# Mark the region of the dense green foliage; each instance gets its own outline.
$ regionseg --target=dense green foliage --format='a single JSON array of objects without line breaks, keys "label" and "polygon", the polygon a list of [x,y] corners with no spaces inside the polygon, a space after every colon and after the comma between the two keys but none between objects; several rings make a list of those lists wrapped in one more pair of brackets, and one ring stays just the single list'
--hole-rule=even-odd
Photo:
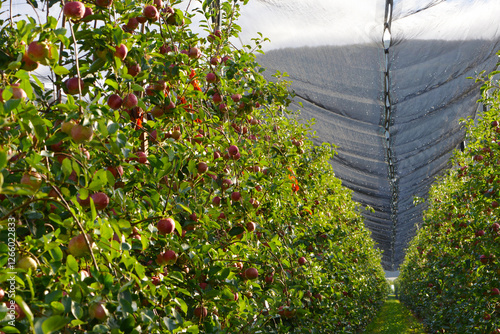
[{"label": "dense green foliage", "polygon": [[[0,45],[7,45],[0,53],[2,100],[0,114],[0,285],[5,293],[0,311],[0,330],[11,333],[165,333],[170,332],[237,333],[351,333],[367,325],[387,295],[387,285],[378,252],[363,224],[359,209],[334,174],[328,162],[334,152],[329,146],[313,146],[309,126],[299,124],[291,114],[284,117],[290,98],[285,80],[279,75],[273,83],[265,80],[250,48],[236,49],[228,40],[237,36],[238,1],[222,2],[220,30],[212,26],[210,1],[191,3],[191,12],[179,11],[177,1],[166,6],[155,0],[160,16],[133,27],[147,4],[129,1],[112,3],[100,0],[99,5],[89,4],[94,14],[77,21],[57,21],[59,2],[53,2],[45,14],[47,23],[21,17],[1,22]],[[54,84],[45,85],[30,71],[41,65],[50,73]],[[27,46],[36,41],[42,44],[42,56],[25,55]],[[205,18],[199,27],[191,24],[193,11]],[[15,308],[16,321],[11,320],[10,307]],[[192,28],[203,29],[203,34],[194,33]],[[255,40],[257,50],[262,40]]]},{"label": "dense green foliage", "polygon": [[429,206],[426,212],[424,225],[419,231],[408,250],[405,261],[401,269],[400,280],[401,299],[419,316],[423,318],[427,327],[434,333],[500,333],[500,227],[499,223],[500,211],[500,172],[498,168],[500,161],[500,97],[495,72],[486,78],[481,78],[484,82],[481,101],[487,108],[474,123],[473,119],[467,121],[467,149],[463,152],[457,152],[454,159],[454,168],[434,185],[429,197]]}]

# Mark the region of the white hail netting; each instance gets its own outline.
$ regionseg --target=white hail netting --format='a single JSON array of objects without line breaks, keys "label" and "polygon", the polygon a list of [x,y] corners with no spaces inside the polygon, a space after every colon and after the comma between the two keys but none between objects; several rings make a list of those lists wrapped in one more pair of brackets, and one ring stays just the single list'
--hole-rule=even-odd
[{"label": "white hail netting", "polygon": [[479,97],[479,84],[469,78],[484,70],[490,71],[495,69],[500,41],[498,18],[500,14],[500,1],[496,0],[307,0],[253,0],[244,8],[238,24],[242,26],[241,40],[246,44],[260,32],[271,40],[264,48],[266,54],[258,57],[260,64],[267,68],[269,77],[277,70],[288,73],[297,96],[294,105],[304,119],[315,119],[318,142],[328,142],[336,145],[338,153],[332,162],[335,173],[353,192],[354,199],[375,209],[373,213],[365,212],[366,223],[379,247],[384,251],[383,264],[386,269],[395,269],[401,264],[406,246],[415,233],[417,224],[422,220],[422,206],[414,207],[413,196],[425,197],[433,180],[448,166],[451,153],[463,140],[464,132],[460,129],[459,120],[475,114]]}]

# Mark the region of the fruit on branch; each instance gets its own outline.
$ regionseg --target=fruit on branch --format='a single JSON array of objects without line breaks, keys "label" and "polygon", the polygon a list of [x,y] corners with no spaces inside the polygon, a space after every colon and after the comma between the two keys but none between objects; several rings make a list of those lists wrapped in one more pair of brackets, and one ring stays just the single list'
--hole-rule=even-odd
[{"label": "fruit on branch", "polygon": [[36,260],[29,256],[25,256],[20,259],[17,264],[17,267],[22,269],[27,270],[32,269],[30,270],[34,271],[37,269],[38,265],[36,261]]},{"label": "fruit on branch", "polygon": [[107,311],[101,302],[97,303],[94,303],[89,306],[89,310],[88,310],[90,318],[94,318],[101,321],[106,319],[108,315]]},{"label": "fruit on branch", "polygon": [[140,73],[141,69],[140,65],[137,63],[127,66],[128,75],[129,74],[134,77],[136,76]]},{"label": "fruit on branch", "polygon": [[109,198],[105,193],[99,192],[92,195],[91,194],[92,201],[93,199],[94,205],[96,210],[102,210],[106,208],[108,206],[109,202]]},{"label": "fruit on branch", "polygon": [[73,120],[68,120],[70,121],[63,121],[61,124],[61,131],[67,134],[67,135],[71,135],[71,131],[72,129],[76,124],[77,123]]},{"label": "fruit on branch", "polygon": [[64,15],[70,19],[79,20],[83,18],[85,14],[85,7],[83,3],[79,1],[72,1],[70,2],[66,2],[63,8]]},{"label": "fruit on branch", "polygon": [[[86,243],[84,234],[79,234],[71,239],[68,244],[68,252],[76,258],[82,257],[90,254],[90,249]],[[92,248],[94,244],[92,237],[88,234],[87,233],[87,238]]]},{"label": "fruit on branch", "polygon": [[209,83],[213,83],[217,82],[217,76],[213,73],[211,72],[206,75],[206,81]]},{"label": "fruit on branch", "polygon": [[111,6],[113,1],[114,0],[96,0],[96,5],[100,7],[107,8]]},{"label": "fruit on branch", "polygon": [[201,50],[199,48],[195,47],[191,47],[188,52],[188,54],[189,58],[193,59],[197,59],[201,57]]},{"label": "fruit on branch", "polygon": [[77,143],[81,143],[85,141],[89,141],[92,139],[93,135],[93,130],[91,126],[84,126],[80,124],[77,124],[72,127],[71,132],[71,136],[73,140]]},{"label": "fruit on branch", "polygon": [[66,91],[67,94],[74,95],[78,94],[83,91],[84,87],[84,81],[77,77],[73,77],[73,78],[68,79],[65,81]]},{"label": "fruit on branch", "polygon": [[240,94],[233,94],[232,93],[231,98],[236,104],[238,102],[242,99],[242,95]]},{"label": "fruit on branch", "polygon": [[130,93],[124,97],[123,102],[123,106],[130,109],[131,108],[136,107],[138,104],[138,99],[136,95],[132,93]]},{"label": "fruit on branch", "polygon": [[135,17],[131,17],[133,18],[129,18],[128,23],[127,21],[126,27],[128,31],[132,31],[139,27],[139,22],[137,18]]},{"label": "fruit on branch", "polygon": [[244,275],[247,279],[254,279],[258,277],[258,271],[257,269],[252,267],[245,270]]},{"label": "fruit on branch", "polygon": [[215,196],[212,200],[212,204],[215,206],[220,206],[221,198],[219,196]]},{"label": "fruit on branch", "polygon": [[92,8],[88,7],[85,7],[85,10],[83,18],[85,18],[86,17],[94,14]]},{"label": "fruit on branch", "polygon": [[157,226],[157,228],[160,234],[164,235],[173,233],[175,229],[175,221],[171,218],[165,218],[167,219],[162,219],[158,221]]},{"label": "fruit on branch", "polygon": [[117,179],[119,177],[123,176],[124,171],[122,166],[118,166],[114,167],[112,166],[107,167],[107,168],[112,174],[115,179]]},{"label": "fruit on branch", "polygon": [[28,45],[27,52],[28,57],[32,60],[36,62],[40,62],[45,61],[49,58],[50,54],[50,49],[49,45],[45,42],[41,42],[33,41]]},{"label": "fruit on branch", "polygon": [[138,162],[141,164],[146,164],[148,161],[147,154],[145,152],[139,151],[134,154],[138,157],[134,159]]},{"label": "fruit on branch", "polygon": [[42,182],[42,178],[40,174],[36,172],[28,172],[30,173],[25,173],[21,178],[20,183],[29,186],[30,189],[34,191],[38,190],[41,186]]},{"label": "fruit on branch", "polygon": [[256,227],[256,226],[255,222],[248,222],[247,221],[246,226],[248,232],[251,232],[255,231]]},{"label": "fruit on branch", "polygon": [[39,63],[30,59],[27,53],[24,53],[22,59],[22,64],[21,68],[26,71],[32,71],[38,68],[39,64]]},{"label": "fruit on branch", "polygon": [[159,18],[159,13],[156,7],[152,5],[147,5],[149,6],[144,7],[143,14],[146,18],[152,21],[157,21]]},{"label": "fruit on branch", "polygon": [[115,110],[120,109],[121,105],[122,107],[123,100],[120,96],[116,94],[113,94],[108,97],[107,103],[110,108]]},{"label": "fruit on branch", "polygon": [[304,257],[300,257],[298,260],[299,265],[301,265],[301,266],[306,264],[307,263],[307,259]]},{"label": "fruit on branch", "polygon": [[203,162],[199,162],[197,165],[197,170],[200,174],[204,173],[208,171],[208,167],[207,163]]},{"label": "fruit on branch", "polygon": [[126,45],[122,44],[118,45],[120,46],[115,47],[115,49],[114,56],[122,60],[124,60],[126,57],[128,53],[128,49]]},{"label": "fruit on branch", "polygon": [[162,254],[162,258],[163,258],[165,264],[169,265],[174,264],[177,260],[177,254],[172,250],[167,250]]},{"label": "fruit on branch", "polygon": [[229,145],[228,152],[230,156],[233,156],[239,153],[239,148],[237,146],[233,145],[231,145],[230,147]]},{"label": "fruit on branch", "polygon": [[231,197],[232,201],[235,201],[236,202],[241,200],[241,193],[239,192],[232,192]]},{"label": "fruit on branch", "polygon": [[200,306],[200,307],[195,308],[194,313],[194,315],[198,318],[205,318],[208,314],[208,310],[204,307]]}]

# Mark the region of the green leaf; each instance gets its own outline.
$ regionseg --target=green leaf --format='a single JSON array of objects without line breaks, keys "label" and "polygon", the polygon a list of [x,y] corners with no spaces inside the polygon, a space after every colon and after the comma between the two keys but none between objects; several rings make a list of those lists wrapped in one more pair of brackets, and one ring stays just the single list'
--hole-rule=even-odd
[{"label": "green leaf", "polygon": [[12,326],[6,326],[2,328],[1,327],[1,331],[7,334],[12,334],[10,333],[14,334],[21,333],[18,329]]},{"label": "green leaf", "polygon": [[2,149],[0,149],[0,170],[4,169],[7,164],[7,152]]},{"label": "green leaf", "polygon": [[78,273],[79,269],[79,267],[77,261],[71,254],[67,256],[66,263],[66,267],[68,271],[70,274],[74,274]]},{"label": "green leaf", "polygon": [[181,207],[183,209],[190,214],[192,214],[192,210],[188,207],[181,203],[177,203],[177,205]]},{"label": "green leaf", "polygon": [[119,90],[119,86],[117,82],[113,80],[108,78],[108,79],[105,80],[105,84],[109,85],[111,87],[115,90]]},{"label": "green leaf", "polygon": [[237,227],[233,227],[229,232],[229,235],[234,236],[238,235],[244,232],[245,230],[244,228],[240,226],[235,226]]},{"label": "green leaf", "polygon": [[69,70],[62,66],[58,66],[60,65],[57,66],[53,69],[54,73],[58,75],[63,76],[69,73]]}]

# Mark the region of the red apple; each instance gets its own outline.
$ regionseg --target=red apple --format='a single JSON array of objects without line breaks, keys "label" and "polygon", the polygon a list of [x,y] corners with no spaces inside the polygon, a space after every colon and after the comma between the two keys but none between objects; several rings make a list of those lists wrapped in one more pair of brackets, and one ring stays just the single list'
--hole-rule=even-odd
[{"label": "red apple", "polygon": [[177,254],[172,250],[166,250],[162,255],[165,264],[170,265],[175,263],[177,259]]},{"label": "red apple", "polygon": [[79,94],[81,90],[83,93],[84,85],[84,81],[77,77],[72,77],[74,78],[67,79],[65,82],[66,90],[68,94],[73,95]]},{"label": "red apple", "polygon": [[108,206],[109,202],[109,198],[105,193],[99,192],[92,195],[91,194],[92,201],[93,199],[94,205],[96,210],[102,210],[106,208]]},{"label": "red apple", "polygon": [[114,0],[96,0],[96,4],[97,6],[105,8],[110,7],[113,1]]},{"label": "red apple", "polygon": [[212,200],[212,204],[215,206],[219,206],[221,201],[221,198],[219,196],[215,196]]},{"label": "red apple", "polygon": [[217,76],[213,73],[208,73],[206,76],[206,81],[209,83],[215,83],[217,80]]},{"label": "red apple", "polygon": [[92,8],[88,7],[85,7],[85,10],[83,18],[87,17],[88,16],[93,15],[93,11]]},{"label": "red apple", "polygon": [[236,103],[240,101],[242,97],[242,95],[240,94],[232,94],[231,97],[232,100]]},{"label": "red apple", "polygon": [[199,48],[195,47],[191,47],[188,52],[189,57],[193,59],[196,59],[201,57],[201,50]]},{"label": "red apple", "polygon": [[231,195],[231,199],[236,202],[236,201],[240,201],[241,197],[241,196],[240,192],[233,192]]},{"label": "red apple", "polygon": [[298,260],[299,265],[301,265],[301,266],[306,264],[307,263],[307,259],[304,257],[300,257]]},{"label": "red apple", "polygon": [[248,232],[253,232],[256,228],[256,224],[253,222],[248,222],[247,221],[246,226]]},{"label": "red apple", "polygon": [[109,96],[107,102],[108,106],[112,109],[119,109],[122,105],[123,101],[121,97],[120,96],[116,94],[113,94]]},{"label": "red apple", "polygon": [[132,93],[129,93],[124,97],[123,102],[124,107],[129,108],[129,109],[137,106],[138,104],[138,99],[136,95]]},{"label": "red apple", "polygon": [[245,270],[244,275],[247,279],[254,279],[258,277],[258,270],[255,268],[249,268]]},{"label": "red apple", "polygon": [[16,302],[14,305],[14,310],[16,315],[15,316],[16,320],[21,320],[25,318],[26,316],[24,312],[21,308]]},{"label": "red apple", "polygon": [[228,148],[228,152],[230,156],[237,155],[235,154],[239,153],[239,148],[237,146],[233,145],[232,145]]},{"label": "red apple", "polygon": [[126,26],[129,31],[133,31],[134,30],[139,26],[139,22],[137,18],[136,17],[132,17],[131,19],[130,17],[126,25]]},{"label": "red apple", "polygon": [[150,20],[155,21],[157,21],[159,18],[159,13],[156,7],[151,5],[149,5],[144,8],[143,13],[144,17],[145,17]]},{"label": "red apple", "polygon": [[217,104],[222,102],[222,98],[219,93],[214,93],[212,97],[213,102]]},{"label": "red apple", "polygon": [[137,63],[130,65],[127,68],[128,74],[129,74],[134,77],[138,74],[140,73],[141,69],[140,65]]},{"label": "red apple", "polygon": [[71,19],[78,20],[84,17],[85,13],[85,7],[83,3],[78,1],[72,1],[70,2],[66,2],[63,8],[64,15]]},{"label": "red apple", "polygon": [[194,311],[194,315],[198,318],[205,318],[208,314],[208,310],[204,307],[196,307]]},{"label": "red apple", "polygon": [[148,161],[147,154],[145,152],[139,151],[134,154],[138,157],[135,160],[141,164],[146,164]]},{"label": "red apple", "polygon": [[[68,246],[68,250],[70,254],[77,258],[85,256],[90,254],[90,250],[87,244],[86,245],[85,237],[83,234],[79,234],[71,239],[69,242]],[[87,237],[89,240],[90,245],[93,246],[93,240],[90,235],[87,234]]]},{"label": "red apple", "polygon": [[115,47],[115,51],[114,56],[122,60],[124,60],[126,57],[128,53],[128,49],[126,45],[122,44],[118,45],[120,46]]},{"label": "red apple", "polygon": [[208,171],[208,167],[207,163],[203,162],[199,162],[197,165],[197,169],[199,173],[204,173]]},{"label": "red apple", "polygon": [[211,58],[210,61],[211,65],[216,66],[221,62],[221,61],[220,57],[216,56],[215,56]]},{"label": "red apple", "polygon": [[160,234],[164,235],[173,233],[175,229],[175,221],[171,218],[165,218],[167,219],[162,219],[158,221],[157,226],[157,228]]}]

